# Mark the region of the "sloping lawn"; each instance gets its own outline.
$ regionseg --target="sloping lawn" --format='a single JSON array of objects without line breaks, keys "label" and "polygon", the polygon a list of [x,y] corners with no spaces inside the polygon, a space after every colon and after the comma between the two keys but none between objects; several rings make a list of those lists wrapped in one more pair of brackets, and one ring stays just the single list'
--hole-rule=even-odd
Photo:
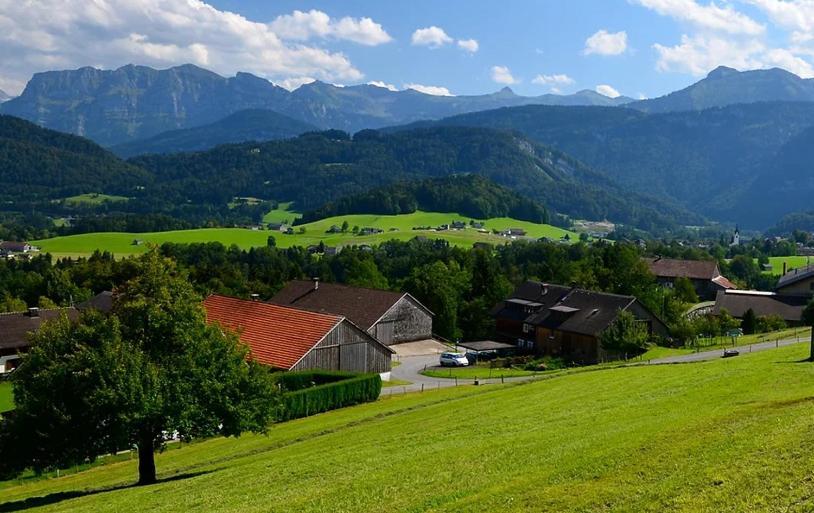
[{"label": "sloping lawn", "polygon": [[812,510],[814,463],[814,364],[803,362],[808,347],[797,345],[736,358],[686,365],[629,367],[573,374],[526,384],[455,388],[388,399],[271,427],[268,435],[205,441],[159,455],[157,462],[162,483],[148,487],[133,487],[137,461],[123,461],[60,478],[0,486],[0,509],[11,511],[36,506],[35,511],[110,512],[411,512],[555,511],[560,512],[803,512]]}]

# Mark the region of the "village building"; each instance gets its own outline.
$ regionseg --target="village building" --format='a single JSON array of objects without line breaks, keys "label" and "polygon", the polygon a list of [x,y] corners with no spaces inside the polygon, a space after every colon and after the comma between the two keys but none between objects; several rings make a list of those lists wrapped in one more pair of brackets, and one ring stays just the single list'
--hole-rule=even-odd
[{"label": "village building", "polygon": [[69,319],[74,320],[78,318],[79,314],[78,310],[70,308],[46,309],[30,308],[24,312],[0,313],[0,375],[8,373],[16,369],[20,361],[20,355],[28,351],[30,346],[29,335],[37,331],[44,322],[58,318],[62,315],[66,315]]},{"label": "village building", "polygon": [[775,290],[778,294],[787,295],[793,295],[811,297],[814,293],[814,265],[809,265],[801,268],[791,270],[783,274],[779,279]]},{"label": "village building", "polygon": [[0,244],[0,251],[7,253],[5,254],[22,253],[28,253],[36,250],[36,248],[30,244],[26,242],[19,241],[2,241]]},{"label": "village building", "polygon": [[725,311],[737,319],[742,319],[748,310],[752,310],[756,317],[764,317],[775,316],[781,318],[790,326],[798,326],[802,324],[801,320],[804,308],[808,302],[808,297],[803,295],[788,295],[771,292],[748,290],[727,290],[718,292],[712,312],[713,315],[719,315]]},{"label": "village building", "polygon": [[493,307],[492,314],[496,322],[496,332],[500,340],[516,344],[519,349],[543,356],[561,357],[568,361],[583,364],[590,364],[616,359],[622,355],[613,355],[603,348],[601,342],[602,333],[614,323],[622,311],[631,312],[651,336],[669,337],[668,327],[633,296],[625,296],[533,281],[527,281],[519,286],[510,297]]},{"label": "village building", "polygon": [[433,313],[416,299],[408,293],[356,287],[330,283],[324,283],[317,281],[296,280],[290,282],[269,301],[279,305],[290,306],[316,312],[343,316],[384,344],[389,345],[406,342],[431,339]]},{"label": "village building", "polygon": [[203,304],[206,311],[207,322],[216,323],[236,333],[249,350],[251,359],[274,369],[296,371],[317,369],[381,374],[384,379],[389,379],[392,350],[374,338],[343,316],[321,313],[268,303],[215,295],[207,297]]},{"label": "village building", "polygon": [[717,261],[686,260],[657,257],[644,259],[650,271],[661,285],[668,287],[673,287],[676,279],[683,278],[690,280],[699,298],[703,300],[714,300],[718,292],[722,290],[733,290],[737,288],[734,284],[721,274]]}]

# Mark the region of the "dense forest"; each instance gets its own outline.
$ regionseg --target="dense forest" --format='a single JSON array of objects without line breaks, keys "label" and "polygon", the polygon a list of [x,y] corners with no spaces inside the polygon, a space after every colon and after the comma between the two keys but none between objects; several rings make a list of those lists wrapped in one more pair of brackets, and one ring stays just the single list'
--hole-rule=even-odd
[{"label": "dense forest", "polygon": [[[4,211],[37,212],[55,217],[98,218],[95,225],[112,229],[131,222],[121,219],[129,214],[162,214],[198,226],[258,223],[264,212],[262,204],[235,206],[235,197],[252,197],[267,201],[293,201],[300,211],[315,210],[330,202],[400,182],[471,174],[485,177],[552,211],[576,218],[600,220],[607,219],[650,231],[672,231],[680,224],[698,224],[704,221],[697,215],[627,191],[563,153],[533,143],[519,135],[485,128],[447,127],[409,131],[389,135],[366,129],[352,137],[341,131],[310,132],[289,140],[221,146],[205,152],[142,156],[126,162],[86,140],[37,127],[19,119],[4,116],[0,118],[0,195]],[[70,197],[90,193],[116,195],[117,200],[78,204]]]},{"label": "dense forest", "polygon": [[496,184],[490,180],[476,175],[463,175],[429,180],[401,182],[326,203],[323,207],[303,214],[300,223],[306,223],[330,217],[351,214],[369,214],[392,215],[411,213],[417,210],[441,212],[452,212],[479,219],[498,217],[507,217],[537,223],[549,223],[550,219],[547,210],[541,205],[525,197],[521,197],[504,187]]}]

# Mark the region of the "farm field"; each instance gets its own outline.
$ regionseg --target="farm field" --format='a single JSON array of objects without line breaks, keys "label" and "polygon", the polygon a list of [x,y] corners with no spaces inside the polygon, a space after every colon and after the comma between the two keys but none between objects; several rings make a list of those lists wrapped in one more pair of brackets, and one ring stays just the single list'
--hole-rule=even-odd
[{"label": "farm field", "polygon": [[122,196],[92,193],[87,193],[85,194],[77,195],[70,197],[64,199],[65,204],[72,205],[70,204],[77,205],[83,204],[88,205],[100,205],[105,202],[116,202],[127,201],[129,198]]},{"label": "farm field", "polygon": [[783,263],[785,262],[788,269],[800,268],[806,266],[810,260],[814,263],[814,259],[804,256],[790,256],[786,257],[769,257],[769,262],[772,266],[772,270],[767,272],[777,276],[783,275]]},{"label": "farm field", "polygon": [[292,222],[296,219],[302,218],[302,214],[290,210],[291,202],[278,203],[278,208],[270,211],[263,217],[263,224],[274,223]]},{"label": "farm field", "polygon": [[[507,239],[496,235],[480,233],[471,228],[455,231],[411,230],[417,226],[436,226],[456,220],[464,220],[468,222],[470,218],[451,213],[418,212],[410,214],[385,216],[373,215],[351,215],[334,217],[302,225],[306,232],[289,235],[267,230],[256,230],[237,228],[209,228],[190,230],[144,233],[105,232],[74,235],[31,241],[35,245],[57,257],[73,257],[88,256],[96,249],[109,251],[120,257],[147,252],[147,244],[134,245],[133,241],[137,239],[146,243],[161,244],[167,242],[185,243],[206,242],[220,242],[228,246],[234,244],[244,249],[266,245],[268,236],[273,235],[278,247],[306,246],[322,242],[328,246],[376,244],[392,239],[409,240],[418,235],[446,240],[455,245],[468,246],[479,241],[497,244],[505,243]],[[501,230],[512,227],[525,229],[531,238],[547,237],[557,239],[568,233],[575,241],[578,235],[556,227],[515,220],[510,218],[495,218],[484,221],[487,228]],[[376,235],[356,236],[351,233],[330,234],[325,232],[333,225],[341,226],[345,220],[352,226],[379,228],[385,231]]]},{"label": "farm field", "polygon": [[520,511],[730,512],[811,511],[814,435],[810,422],[814,392],[814,364],[803,362],[809,348],[803,344],[731,359],[683,365],[629,367],[570,374],[530,383],[456,388],[396,397],[270,427],[268,435],[203,441],[157,455],[160,484],[148,487],[131,487],[136,477],[137,460],[117,461],[62,478],[0,483],[0,511],[113,512],[123,511],[300,512],[436,511],[441,512]]}]

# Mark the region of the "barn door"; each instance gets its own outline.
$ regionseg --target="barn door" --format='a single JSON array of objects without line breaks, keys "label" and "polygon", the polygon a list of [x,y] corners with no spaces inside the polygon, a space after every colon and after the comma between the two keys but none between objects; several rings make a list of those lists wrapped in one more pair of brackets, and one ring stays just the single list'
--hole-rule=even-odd
[{"label": "barn door", "polygon": [[375,336],[382,344],[389,345],[393,343],[394,339],[394,321],[381,321],[376,326],[376,332]]}]

